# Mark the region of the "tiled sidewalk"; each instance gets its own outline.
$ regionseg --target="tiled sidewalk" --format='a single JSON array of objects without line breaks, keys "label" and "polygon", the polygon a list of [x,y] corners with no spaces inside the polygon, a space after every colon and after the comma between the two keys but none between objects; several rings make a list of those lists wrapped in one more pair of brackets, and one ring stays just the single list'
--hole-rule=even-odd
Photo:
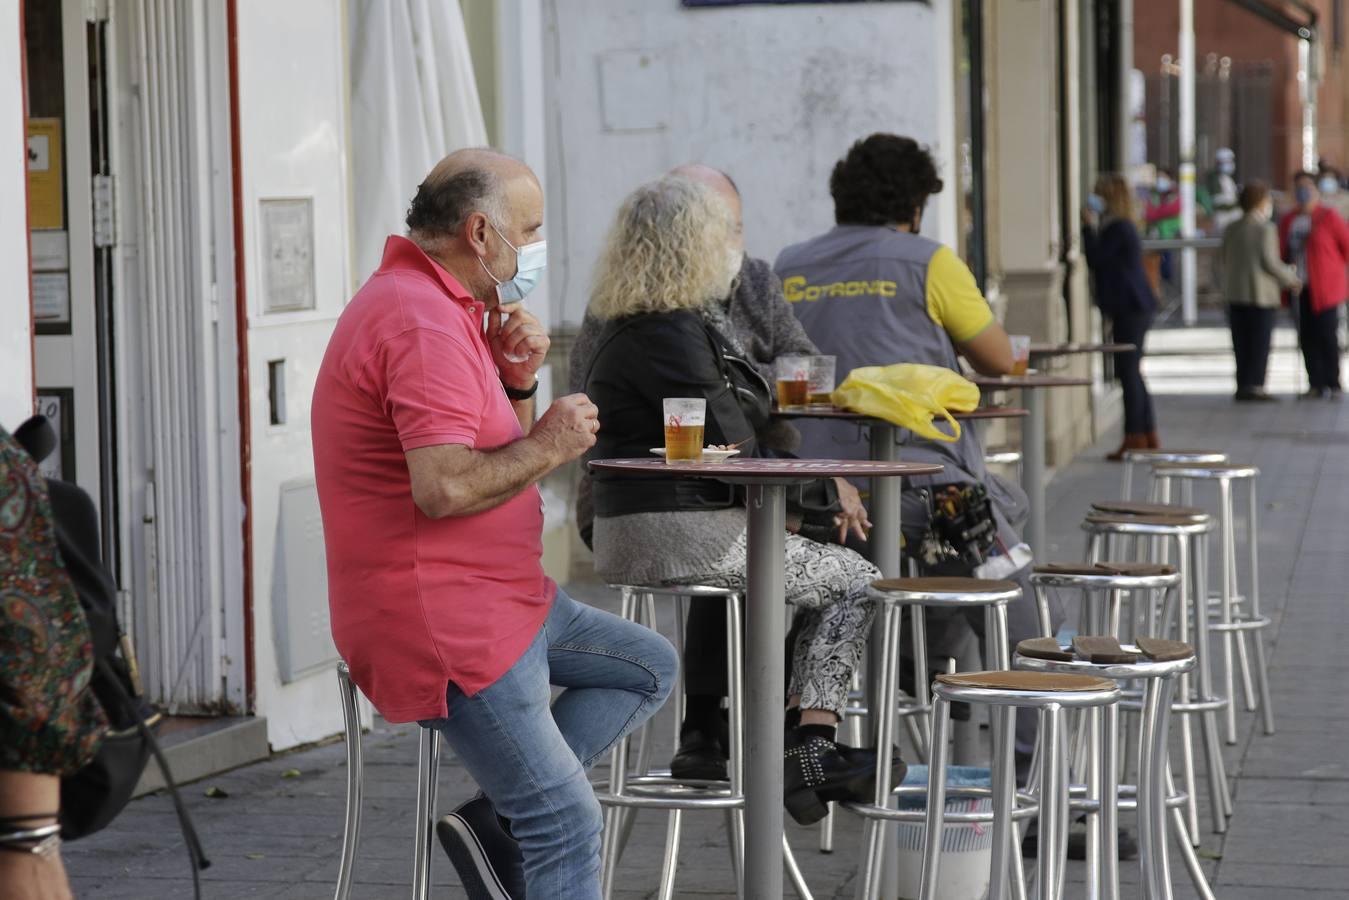
[{"label": "tiled sidewalk", "polygon": [[[1349,697],[1343,688],[1349,669],[1343,650],[1349,639],[1349,403],[1287,402],[1277,405],[1233,405],[1225,395],[1185,395],[1184,369],[1172,358],[1149,368],[1169,393],[1158,400],[1163,439],[1172,446],[1218,446],[1261,467],[1262,590],[1265,607],[1276,619],[1271,660],[1279,733],[1269,738],[1258,733],[1252,714],[1241,714],[1241,743],[1226,750],[1235,785],[1236,814],[1225,837],[1206,836],[1202,852],[1223,900],[1324,900],[1349,896]],[[190,786],[184,790],[215,865],[203,875],[206,897],[330,898],[340,840],[345,774],[342,745],[331,744],[261,762]],[[105,898],[189,898],[186,856],[166,797],[137,800],[108,831],[65,849],[77,896]],[[408,895],[412,790],[417,741],[412,729],[382,727],[366,736],[367,800],[354,897],[399,899]],[[1083,552],[1077,524],[1088,502],[1117,492],[1119,469],[1101,460],[1104,443],[1056,474],[1050,488],[1051,558],[1071,560]],[[731,897],[729,860],[718,815],[687,815],[678,896]],[[847,815],[840,817],[835,854],[815,851],[816,830],[792,828],[792,841],[817,897],[852,897],[860,826]],[[663,820],[648,814],[640,819],[619,877],[624,900],[653,895],[664,834]],[[446,808],[471,790],[461,770],[451,762],[442,768],[441,807]],[[436,851],[437,897],[461,897],[445,859]],[[594,603],[613,603],[597,585],[574,585],[573,592]],[[1136,866],[1124,864],[1125,897],[1138,897]],[[1178,898],[1192,896],[1173,855]],[[228,796],[208,799],[207,788],[221,788]],[[659,725],[665,735],[673,728],[666,716]]]}]

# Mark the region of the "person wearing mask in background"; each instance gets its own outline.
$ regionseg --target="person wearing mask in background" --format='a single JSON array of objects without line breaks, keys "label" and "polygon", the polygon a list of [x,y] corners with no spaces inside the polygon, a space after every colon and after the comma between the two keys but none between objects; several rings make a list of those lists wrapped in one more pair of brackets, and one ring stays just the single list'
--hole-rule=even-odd
[{"label": "person wearing mask in background", "polygon": [[1302,287],[1292,304],[1298,328],[1299,341],[1309,382],[1306,398],[1337,399],[1341,392],[1338,338],[1338,308],[1345,302],[1349,289],[1346,267],[1349,263],[1349,225],[1331,208],[1321,203],[1316,178],[1313,174],[1304,171],[1294,174],[1293,191],[1296,206],[1281,217],[1278,230],[1283,259],[1293,264]]},{"label": "person wearing mask in background", "polygon": [[71,892],[59,850],[58,823],[61,777],[82,768],[95,755],[108,725],[90,686],[93,652],[87,621],[58,552],[52,511],[44,479],[30,456],[4,429],[0,429],[0,895],[9,900],[69,900]]},{"label": "person wearing mask in background", "polygon": [[1301,287],[1296,271],[1280,259],[1277,233],[1271,222],[1273,207],[1268,185],[1254,180],[1242,189],[1239,201],[1244,216],[1224,229],[1220,254],[1223,293],[1227,302],[1236,368],[1236,402],[1274,401],[1264,388],[1270,341],[1282,290],[1298,293]]},{"label": "person wearing mask in background", "polygon": [[1126,450],[1160,447],[1153,404],[1141,373],[1141,363],[1146,335],[1156,313],[1157,302],[1143,269],[1141,243],[1135,221],[1133,198],[1128,182],[1119,174],[1106,174],[1097,179],[1094,192],[1083,212],[1083,247],[1092,275],[1094,301],[1111,325],[1113,340],[1135,345],[1136,350],[1115,355],[1116,369],[1124,395],[1124,439],[1119,449],[1107,456],[1108,460],[1119,461]]},{"label": "person wearing mask in background", "polygon": [[1221,235],[1228,226],[1242,218],[1243,212],[1240,202],[1239,187],[1235,178],[1236,166],[1235,154],[1230,148],[1222,147],[1215,152],[1215,169],[1209,173],[1207,180],[1207,191],[1211,207],[1210,211],[1214,234]]},{"label": "person wearing mask in background", "polygon": [[1349,221],[1349,193],[1343,189],[1343,177],[1339,170],[1332,165],[1322,162],[1319,167],[1317,184],[1322,203],[1332,208],[1343,218]]},{"label": "person wearing mask in background", "polygon": [[439,821],[436,831],[472,900],[502,896],[599,900],[602,814],[586,772],[619,740],[658,711],[673,686],[679,662],[670,643],[651,629],[577,602],[558,589],[542,566],[543,507],[537,482],[593,447],[600,424],[595,406],[583,394],[560,397],[536,420],[533,397],[550,342],[539,321],[520,304],[545,273],[543,191],[528,166],[495,150],[455,151],[437,164],[418,188],[406,217],[408,236],[389,236],[381,265],[340,314],[317,375],[311,411],[315,472],[325,538],[332,636],[358,687],[389,722],[416,722],[439,731],[482,792]]},{"label": "person wearing mask in background", "polygon": [[[734,231],[726,265],[733,274],[727,295],[710,306],[728,336],[738,344],[745,358],[770,385],[774,379],[773,361],[780,356],[811,355],[818,353],[783,297],[781,283],[768,263],[744,252],[742,199],[736,184],[728,174],[705,164],[682,164],[668,173],[710,187],[731,213]],[[720,703],[727,693],[725,609],[723,600],[693,597],[689,605],[684,652],[683,683],[685,694],[685,720],[681,725],[680,740],[670,767],[674,777],[705,780],[726,780],[728,749]],[[605,321],[587,309],[568,363],[570,390],[582,393]],[[583,470],[577,489],[576,516],[578,530],[587,547],[593,547],[594,510],[592,478]],[[800,435],[788,421],[775,420],[756,432],[756,441],[764,451],[795,451]],[[854,510],[862,505],[856,491],[848,481],[839,478],[835,482],[843,503]]]},{"label": "person wearing mask in background", "polygon": [[[1168,169],[1158,168],[1144,211],[1146,233],[1149,238],[1170,240],[1181,236],[1181,202],[1175,178]],[[1175,255],[1168,250],[1160,253],[1160,279],[1169,284],[1173,283]]]}]

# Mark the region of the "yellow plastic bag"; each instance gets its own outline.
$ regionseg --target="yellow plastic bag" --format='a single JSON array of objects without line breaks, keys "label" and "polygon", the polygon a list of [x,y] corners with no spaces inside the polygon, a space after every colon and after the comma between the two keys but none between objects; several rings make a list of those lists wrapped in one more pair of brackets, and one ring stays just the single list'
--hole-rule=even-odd
[{"label": "yellow plastic bag", "polygon": [[[943,367],[910,363],[853,369],[833,393],[832,400],[835,406],[888,421],[927,439],[952,442],[959,439],[962,429],[949,411],[971,411],[979,404],[980,394],[978,387],[954,371]],[[944,418],[951,428],[952,435],[941,430],[933,423],[936,417]]]}]

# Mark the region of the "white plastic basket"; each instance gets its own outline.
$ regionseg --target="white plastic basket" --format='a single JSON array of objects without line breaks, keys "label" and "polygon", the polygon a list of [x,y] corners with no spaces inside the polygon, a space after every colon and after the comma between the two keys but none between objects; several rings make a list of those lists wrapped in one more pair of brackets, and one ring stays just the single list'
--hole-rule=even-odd
[{"label": "white plastic basket", "polygon": [[[992,837],[992,824],[947,824],[943,830],[942,855],[936,894],[944,900],[982,900],[989,887]],[[926,827],[920,823],[895,823],[900,900],[911,900],[919,895]],[[949,765],[947,769],[947,787],[991,787],[991,776],[988,768]],[[987,812],[992,810],[991,798],[947,797],[946,806],[947,812]],[[929,769],[924,765],[910,766],[902,783],[906,786],[926,786]],[[898,800],[899,809],[922,809],[925,805],[920,797],[905,797]]]}]

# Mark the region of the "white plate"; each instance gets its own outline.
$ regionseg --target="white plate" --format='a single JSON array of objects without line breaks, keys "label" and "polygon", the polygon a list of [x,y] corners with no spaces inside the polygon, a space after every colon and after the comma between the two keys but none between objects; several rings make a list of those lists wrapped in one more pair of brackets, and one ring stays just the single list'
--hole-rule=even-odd
[{"label": "white plate", "polygon": [[[707,462],[707,463],[724,461],[740,453],[740,449],[723,450],[719,450],[708,448],[703,449],[701,462]],[[665,448],[652,448],[648,451],[654,455],[664,458],[666,453]]]}]

